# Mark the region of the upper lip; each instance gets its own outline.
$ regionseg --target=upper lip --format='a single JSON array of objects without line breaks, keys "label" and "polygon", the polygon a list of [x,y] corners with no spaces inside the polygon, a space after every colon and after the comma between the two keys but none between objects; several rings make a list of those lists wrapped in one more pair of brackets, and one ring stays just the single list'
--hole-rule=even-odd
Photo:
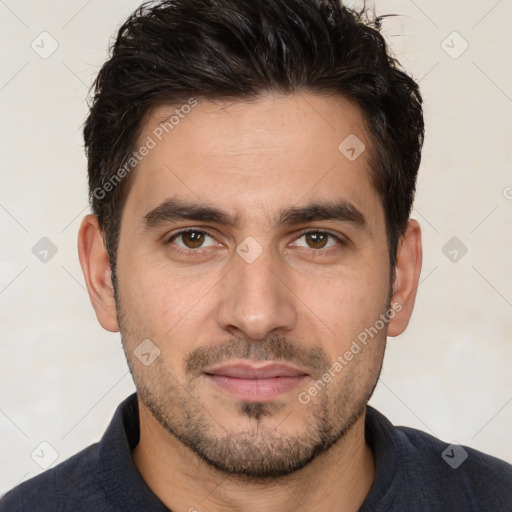
[{"label": "upper lip", "polygon": [[276,363],[266,364],[259,366],[252,364],[235,363],[231,364],[227,364],[203,371],[204,373],[212,375],[218,375],[235,378],[252,379],[258,379],[278,377],[289,377],[306,376],[305,372],[297,368],[288,365]]}]

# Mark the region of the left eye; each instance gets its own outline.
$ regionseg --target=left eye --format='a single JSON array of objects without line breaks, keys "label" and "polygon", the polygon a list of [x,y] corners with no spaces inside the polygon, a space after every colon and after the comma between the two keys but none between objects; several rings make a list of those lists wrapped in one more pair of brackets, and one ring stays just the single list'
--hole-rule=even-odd
[{"label": "left eye", "polygon": [[[312,249],[323,249],[328,248],[333,246],[342,241],[337,237],[331,233],[320,231],[310,231],[302,234],[293,244],[296,245]],[[304,244],[299,243],[297,242],[302,239],[306,240]]]},{"label": "left eye", "polygon": [[169,242],[174,242],[179,247],[186,249],[196,249],[200,248],[205,247],[205,242],[208,238],[213,242],[208,245],[209,246],[215,245],[215,240],[207,232],[200,230],[195,229],[193,230],[187,230],[179,232],[172,236]]}]

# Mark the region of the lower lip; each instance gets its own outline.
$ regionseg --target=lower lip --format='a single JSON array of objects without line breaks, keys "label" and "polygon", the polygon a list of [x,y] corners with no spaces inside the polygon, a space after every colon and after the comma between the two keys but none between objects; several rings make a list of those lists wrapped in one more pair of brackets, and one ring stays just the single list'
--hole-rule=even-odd
[{"label": "lower lip", "polygon": [[216,375],[206,374],[207,378],[220,388],[241,399],[248,401],[269,401],[278,398],[279,396],[292,390],[302,383],[307,376],[306,375],[294,376],[287,376],[256,379],[249,379],[229,377],[221,375]]}]

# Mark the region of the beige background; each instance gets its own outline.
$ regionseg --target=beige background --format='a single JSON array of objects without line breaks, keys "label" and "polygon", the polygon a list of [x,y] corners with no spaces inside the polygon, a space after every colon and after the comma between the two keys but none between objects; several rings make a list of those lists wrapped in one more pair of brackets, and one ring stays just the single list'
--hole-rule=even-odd
[{"label": "beige background", "polygon": [[[376,0],[377,12],[401,14],[385,22],[385,34],[401,61],[421,83],[425,100],[427,135],[414,215],[423,227],[425,258],[416,311],[408,332],[389,343],[383,374],[372,402],[395,423],[421,428],[448,442],[458,441],[512,462],[512,342],[512,204],[511,139],[512,129],[511,0]],[[0,37],[2,64],[0,69],[1,157],[0,190],[0,320],[1,332],[0,383],[0,493],[41,471],[41,465],[58,463],[100,437],[118,403],[134,389],[122,354],[119,335],[103,332],[96,320],[85,289],[76,249],[76,235],[81,217],[88,212],[85,158],[82,149],[81,126],[86,116],[86,92],[106,55],[107,43],[125,17],[139,4],[138,0],[45,0],[0,0]],[[43,236],[51,240],[58,252],[44,264],[31,251]],[[445,246],[455,236],[460,247]],[[461,242],[469,251],[463,256]]]}]

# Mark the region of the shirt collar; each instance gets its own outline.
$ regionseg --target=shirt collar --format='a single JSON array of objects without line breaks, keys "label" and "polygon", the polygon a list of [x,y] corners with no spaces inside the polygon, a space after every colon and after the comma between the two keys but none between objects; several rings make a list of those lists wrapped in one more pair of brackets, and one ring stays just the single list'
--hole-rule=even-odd
[{"label": "shirt collar", "polygon": [[375,465],[375,472],[374,481],[371,488],[360,509],[359,512],[372,512],[376,510],[392,510],[392,503],[394,498],[394,494],[393,490],[396,485],[400,486],[400,481],[402,478],[402,474],[397,466],[398,456],[401,449],[395,434],[395,429],[389,420],[379,412],[370,406],[367,406],[366,410],[365,427],[365,438],[373,453]]},{"label": "shirt collar", "polygon": [[137,395],[133,394],[119,405],[109,426],[99,444],[99,467],[103,489],[107,500],[114,510],[142,510],[146,512],[165,512],[169,511],[147,485],[138,471],[132,457],[132,450],[138,445],[140,434],[140,428]]},{"label": "shirt collar", "polygon": [[[119,405],[108,428],[99,444],[99,466],[101,481],[107,500],[115,510],[144,510],[144,512],[170,512],[146,484],[136,467],[132,457],[132,452],[139,442],[140,428],[137,396],[135,392]],[[396,463],[398,450],[392,424],[379,412],[368,405],[366,415],[365,432],[366,440],[374,454],[376,471],[373,485],[359,512],[374,510],[378,503],[381,507],[384,501],[392,499],[390,490],[397,473]]]}]

